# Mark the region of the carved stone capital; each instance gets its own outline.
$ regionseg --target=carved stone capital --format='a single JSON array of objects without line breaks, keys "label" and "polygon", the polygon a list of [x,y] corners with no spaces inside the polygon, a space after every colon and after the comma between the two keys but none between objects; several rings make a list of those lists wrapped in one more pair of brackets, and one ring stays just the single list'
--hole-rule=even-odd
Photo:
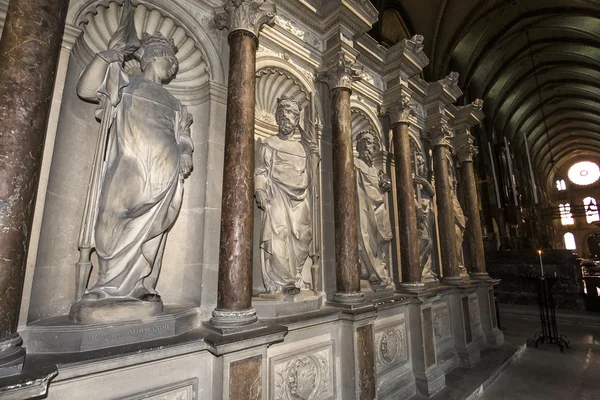
[{"label": "carved stone capital", "polygon": [[380,113],[383,115],[388,115],[390,119],[392,125],[403,123],[410,124],[410,117],[416,115],[414,105],[411,101],[411,96],[403,93],[399,101],[393,102],[386,106],[382,106],[380,109]]},{"label": "carved stone capital", "polygon": [[329,87],[330,91],[339,88],[352,89],[352,83],[361,80],[361,68],[355,64],[355,60],[347,54],[343,52],[338,52],[334,58],[333,58],[327,63],[325,68],[319,73],[318,78],[321,81],[326,83]]},{"label": "carved stone capital", "polygon": [[249,32],[257,38],[262,27],[265,24],[272,26],[275,22],[276,11],[275,5],[265,0],[227,0],[223,7],[215,8],[215,24],[218,29],[228,29],[231,33],[235,31],[241,30]]},{"label": "carved stone capital", "polygon": [[440,146],[444,146],[452,148],[452,140],[454,136],[454,132],[447,123],[443,123],[433,126],[427,131],[425,135],[425,139],[429,142],[432,147]]},{"label": "carved stone capital", "polygon": [[453,142],[454,152],[459,160],[459,162],[472,162],[474,155],[478,154],[478,148],[474,144],[474,138],[469,132],[463,133],[454,137]]}]

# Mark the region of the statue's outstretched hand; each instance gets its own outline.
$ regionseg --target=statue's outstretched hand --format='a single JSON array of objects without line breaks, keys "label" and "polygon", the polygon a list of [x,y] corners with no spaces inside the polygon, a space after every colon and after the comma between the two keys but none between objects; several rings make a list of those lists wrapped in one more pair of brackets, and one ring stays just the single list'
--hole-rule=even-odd
[{"label": "statue's outstretched hand", "polygon": [[180,159],[180,164],[181,174],[182,174],[185,179],[189,176],[193,169],[193,164],[191,155],[187,154],[183,154]]},{"label": "statue's outstretched hand", "polygon": [[391,178],[382,171],[379,171],[379,182],[380,190],[384,193],[390,192],[392,189],[392,185]]}]

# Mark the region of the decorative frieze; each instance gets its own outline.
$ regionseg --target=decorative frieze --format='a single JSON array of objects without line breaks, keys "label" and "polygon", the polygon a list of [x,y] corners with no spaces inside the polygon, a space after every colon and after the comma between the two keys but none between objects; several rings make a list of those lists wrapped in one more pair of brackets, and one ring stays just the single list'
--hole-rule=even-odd
[{"label": "decorative frieze", "polygon": [[215,24],[218,29],[227,29],[231,32],[241,30],[249,32],[257,38],[262,27],[265,24],[272,26],[275,22],[275,5],[265,0],[228,0],[223,6],[215,9]]},{"label": "decorative frieze", "polygon": [[303,350],[301,354],[285,355],[270,359],[271,371],[271,392],[274,399],[279,400],[296,400],[301,399],[322,400],[334,398],[335,393],[334,384],[333,345],[331,341],[327,344]]},{"label": "decorative frieze", "polygon": [[327,63],[325,68],[320,73],[318,77],[319,79],[327,84],[330,90],[333,90],[337,88],[352,89],[352,83],[361,80],[361,75],[362,69],[356,64],[354,59],[344,52],[340,51]]}]

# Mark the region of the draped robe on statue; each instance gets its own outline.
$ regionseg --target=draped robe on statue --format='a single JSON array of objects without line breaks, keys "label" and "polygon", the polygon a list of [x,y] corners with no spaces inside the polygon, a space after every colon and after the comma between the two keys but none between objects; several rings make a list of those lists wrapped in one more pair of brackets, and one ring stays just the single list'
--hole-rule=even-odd
[{"label": "draped robe on statue", "polygon": [[369,279],[373,274],[386,285],[392,283],[387,267],[387,257],[389,253],[389,245],[392,238],[392,233],[389,214],[386,208],[384,195],[381,191],[380,184],[379,172],[375,167],[370,167],[361,159],[355,158],[355,166],[359,219],[359,249],[361,268],[361,279]]},{"label": "draped robe on statue", "polygon": [[303,268],[308,258],[312,239],[312,225],[309,200],[309,182],[306,151],[301,143],[295,140],[284,140],[277,136],[272,136],[261,143],[256,163],[255,178],[256,191],[264,190],[270,203],[264,206],[260,246],[262,253],[261,261],[265,286],[268,293],[281,292],[283,288],[294,287],[302,288],[310,283],[310,279],[303,279]]},{"label": "draped robe on statue", "polygon": [[[78,87],[78,95],[90,101],[107,96],[113,104],[113,117],[95,227],[95,248],[99,262],[98,282],[87,292],[101,298],[138,298],[147,293],[154,294],[161,265],[167,233],[174,222],[180,209],[183,195],[182,174],[180,167],[180,159],[183,154],[191,155],[193,147],[189,129],[192,120],[185,107],[163,87],[140,76],[128,76],[114,63],[109,65],[101,86],[93,79],[97,74],[83,74]],[[97,55],[88,69],[107,68],[103,59]]]}]

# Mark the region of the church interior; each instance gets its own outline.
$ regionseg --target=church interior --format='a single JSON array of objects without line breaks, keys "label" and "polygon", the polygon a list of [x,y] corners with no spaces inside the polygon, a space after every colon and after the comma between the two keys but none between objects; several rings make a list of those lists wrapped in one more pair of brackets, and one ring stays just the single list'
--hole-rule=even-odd
[{"label": "church interior", "polygon": [[208,400],[600,399],[600,218],[597,201],[600,197],[600,0],[0,0],[0,393],[0,399]]}]

